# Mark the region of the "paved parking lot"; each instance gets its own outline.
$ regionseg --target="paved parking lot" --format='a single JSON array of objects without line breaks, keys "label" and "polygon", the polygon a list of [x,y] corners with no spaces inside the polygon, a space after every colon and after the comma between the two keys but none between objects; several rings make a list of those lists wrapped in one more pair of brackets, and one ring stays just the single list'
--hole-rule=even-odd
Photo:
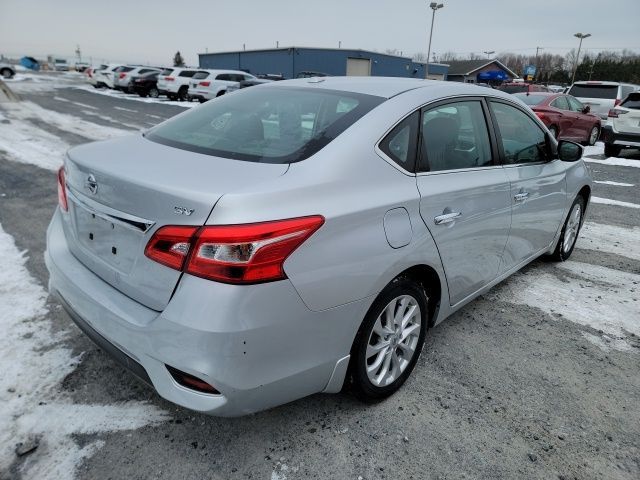
[{"label": "paved parking lot", "polygon": [[69,74],[16,79],[9,84],[23,99],[22,103],[0,104],[0,325],[6,334],[0,340],[0,430],[0,479],[38,478],[119,479],[166,478],[249,479],[499,478],[640,479],[640,153],[629,151],[616,160],[603,160],[601,144],[587,150],[587,162],[597,183],[583,233],[571,260],[560,265],[538,260],[429,332],[422,356],[411,378],[395,396],[380,404],[364,406],[347,393],[314,396],[256,415],[234,419],[211,418],[169,404],[114,363],[81,333],[58,306],[46,298],[47,274],[43,259],[46,227],[57,202],[55,170],[68,146],[143,130],[186,109],[175,102],[152,101],[118,94],[114,96],[83,87],[78,77]]}]

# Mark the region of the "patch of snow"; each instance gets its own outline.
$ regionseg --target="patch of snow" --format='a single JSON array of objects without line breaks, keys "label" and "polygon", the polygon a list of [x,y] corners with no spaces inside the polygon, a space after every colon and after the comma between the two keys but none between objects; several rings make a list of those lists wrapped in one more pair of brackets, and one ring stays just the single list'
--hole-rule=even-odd
[{"label": "patch of snow", "polygon": [[591,343],[595,345],[603,351],[608,352],[613,349],[621,351],[633,351],[633,347],[627,342],[623,339],[617,338],[613,338],[608,335],[597,336],[586,332],[582,332],[583,337]]},{"label": "patch of snow", "polygon": [[612,253],[618,255],[633,259],[640,260],[640,227],[627,228],[590,222],[585,222],[581,230],[576,244],[576,248]]},{"label": "patch of snow", "polygon": [[604,155],[604,143],[598,141],[595,145],[591,146],[585,146],[584,149],[583,153],[583,157]]},{"label": "patch of snow", "polygon": [[621,201],[610,199],[598,197],[593,196],[595,197],[591,197],[590,201],[597,204],[605,204],[609,205],[625,207],[629,208],[640,209],[640,204],[636,204],[628,202]]},{"label": "patch of snow", "polygon": [[103,120],[113,123],[118,124],[131,129],[138,131],[143,129],[142,125],[137,125],[129,123],[126,123],[109,116],[90,111],[83,111],[84,115],[94,116]]},{"label": "patch of snow", "polygon": [[111,405],[90,405],[76,404],[59,388],[63,379],[77,367],[82,358],[73,356],[71,350],[63,345],[67,334],[52,332],[46,304],[47,293],[29,273],[25,265],[26,253],[18,250],[12,237],[6,233],[0,224],[0,255],[3,267],[0,271],[0,316],[0,372],[0,466],[0,473],[4,472],[15,460],[15,443],[38,437],[39,447],[25,459],[19,471],[22,478],[72,480],[76,469],[84,459],[94,454],[105,442],[98,440],[80,448],[71,436],[80,433],[97,433],[136,429],[144,426],[157,424],[167,419],[167,413],[145,402],[129,402]]},{"label": "patch of snow", "polygon": [[[599,330],[611,337],[623,340],[628,332],[640,335],[640,304],[638,291],[640,290],[640,275],[585,263],[569,261],[554,266],[546,265],[513,275],[494,293],[498,298],[509,303],[522,304],[538,308],[550,315],[560,314],[564,319]],[[615,341],[610,347],[616,348]]]},{"label": "patch of snow", "polygon": [[584,161],[590,163],[614,166],[620,166],[629,167],[640,168],[640,160],[629,159],[625,158],[612,157],[607,159],[597,159],[585,158]]},{"label": "patch of snow", "polygon": [[122,107],[116,106],[112,107],[117,110],[129,112],[134,113],[140,113],[136,110],[130,109]]},{"label": "patch of snow", "polygon": [[636,186],[633,184],[625,183],[610,181],[594,181],[594,183],[613,186],[627,187],[631,187]]}]

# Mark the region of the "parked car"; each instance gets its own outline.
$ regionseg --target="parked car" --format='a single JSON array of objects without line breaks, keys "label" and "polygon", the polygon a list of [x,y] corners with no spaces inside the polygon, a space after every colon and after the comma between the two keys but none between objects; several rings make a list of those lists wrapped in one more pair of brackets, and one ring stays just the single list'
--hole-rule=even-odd
[{"label": "parked car", "polygon": [[20,59],[20,64],[26,68],[30,70],[39,71],[40,69],[40,65],[38,61],[34,58],[29,56],[25,56]]},{"label": "parked car", "polygon": [[240,89],[249,87],[269,83],[271,83],[275,80],[271,80],[260,78],[256,78],[254,79],[244,80],[240,82],[233,85],[229,85],[227,88],[227,94],[232,92]]},{"label": "parked car", "polygon": [[243,71],[225,70],[209,70],[205,71],[200,71],[193,76],[189,86],[188,93],[189,97],[197,100],[202,103],[208,100],[224,95],[227,91],[228,87],[235,85],[241,81],[255,79],[256,77]]},{"label": "parked car", "polygon": [[606,157],[615,157],[620,155],[622,149],[627,148],[640,148],[640,92],[632,92],[617,106],[609,111],[607,124],[604,126],[602,135],[605,146],[604,153]]},{"label": "parked car", "polygon": [[188,95],[189,83],[195,74],[199,72],[206,74],[206,71],[199,69],[191,68],[174,67],[170,68],[165,68],[158,77],[158,88],[161,95],[165,95],[171,100],[188,100]]},{"label": "parked car", "polygon": [[601,122],[599,117],[590,113],[590,107],[583,104],[571,95],[540,92],[538,93],[518,93],[514,95],[530,107],[551,132],[555,138],[568,139],[588,145],[594,145],[600,136]]},{"label": "parked car", "polygon": [[106,64],[102,64],[100,65],[92,65],[85,69],[83,73],[85,74],[88,83],[94,87],[98,88],[96,74],[99,71],[104,69],[109,66]]},{"label": "parked car", "polygon": [[466,84],[400,78],[334,77],[320,83],[300,79],[247,88],[181,114],[145,132],[70,149],[58,174],[59,204],[48,229],[45,259],[50,275],[49,288],[80,328],[94,341],[170,401],[201,412],[226,416],[247,414],[319,392],[339,392],[345,383],[361,398],[372,402],[398,391],[417,363],[427,330],[540,255],[547,254],[560,261],[571,256],[588,205],[592,183],[578,144],[553,139],[533,112],[508,94]]},{"label": "parked car", "polygon": [[69,71],[69,66],[66,60],[66,59],[55,58],[53,61],[53,69],[56,71]]},{"label": "parked car", "polygon": [[74,65],[74,70],[78,72],[85,72],[90,66],[88,63],[84,62],[76,62]]},{"label": "parked car", "polygon": [[97,88],[101,88],[105,87],[113,89],[114,87],[114,75],[117,70],[123,67],[122,65],[118,64],[109,64],[103,68],[94,70],[92,72],[92,80],[89,81]]},{"label": "parked car", "polygon": [[284,76],[281,74],[259,74],[255,76],[260,79],[265,79],[269,80],[278,81],[285,80]]},{"label": "parked car", "polygon": [[547,87],[543,85],[533,84],[522,82],[507,82],[495,87],[495,88],[501,91],[512,94],[517,93],[549,92],[550,91]]},{"label": "parked car", "polygon": [[566,87],[559,85],[547,85],[547,87],[550,92],[557,93],[565,93]]},{"label": "parked car", "polygon": [[0,63],[0,77],[3,79],[11,79],[16,73],[15,67],[9,64],[4,63]]},{"label": "parked car", "polygon": [[324,77],[329,76],[327,73],[312,71],[300,71],[296,76],[296,78],[305,78],[320,77]]},{"label": "parked car", "polygon": [[626,84],[617,82],[599,81],[580,81],[574,83],[567,92],[574,96],[583,103],[590,106],[592,113],[596,114],[602,119],[606,119],[610,110],[620,104],[620,102],[632,92],[640,89],[640,85]]},{"label": "parked car", "polygon": [[138,66],[122,66],[114,72],[113,82],[115,90],[120,90],[129,93],[133,93],[133,78],[147,73],[156,72],[161,72],[161,68]]},{"label": "parked car", "polygon": [[133,89],[135,93],[142,97],[146,97],[157,98],[159,95],[159,90],[157,84],[157,80],[160,72],[149,72],[137,77],[133,77],[132,81]]}]

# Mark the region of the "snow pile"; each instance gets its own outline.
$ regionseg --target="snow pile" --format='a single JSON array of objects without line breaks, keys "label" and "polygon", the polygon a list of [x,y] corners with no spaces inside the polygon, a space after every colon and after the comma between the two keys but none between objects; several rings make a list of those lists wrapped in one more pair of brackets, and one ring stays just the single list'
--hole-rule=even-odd
[{"label": "snow pile", "polygon": [[155,103],[165,105],[171,105],[186,108],[193,108],[199,105],[199,102],[188,102],[172,101],[165,97],[154,98],[146,97],[141,97],[136,94],[129,94],[116,90],[106,88],[102,89],[97,89],[89,85],[76,86],[76,88],[82,90],[101,95],[103,95],[121,99],[136,101],[146,103]]},{"label": "snow pile", "polygon": [[3,267],[0,271],[0,364],[0,455],[0,477],[4,478],[5,473],[17,457],[14,450],[18,442],[36,442],[39,447],[25,458],[20,468],[23,478],[54,479],[59,480],[72,479],[76,468],[84,458],[90,456],[104,444],[100,441],[93,442],[81,448],[72,439],[72,434],[106,432],[135,429],[164,421],[167,414],[161,410],[144,402],[131,402],[115,405],[76,405],[59,388],[62,381],[81,361],[64,346],[65,334],[52,332],[46,305],[47,293],[30,275],[25,266],[25,252],[19,252],[11,236],[6,233],[0,224],[0,255]]}]

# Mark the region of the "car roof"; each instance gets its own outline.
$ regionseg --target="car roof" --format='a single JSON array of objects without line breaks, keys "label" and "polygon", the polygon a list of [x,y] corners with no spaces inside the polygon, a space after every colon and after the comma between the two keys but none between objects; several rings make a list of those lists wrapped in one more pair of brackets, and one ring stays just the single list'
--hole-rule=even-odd
[{"label": "car roof", "polygon": [[633,84],[621,82],[605,81],[577,81],[573,83],[575,84],[573,85],[587,86],[591,86],[591,85],[595,86],[599,85],[612,86],[627,85],[632,86]]},{"label": "car roof", "polygon": [[488,95],[510,99],[511,95],[500,91],[467,83],[397,77],[314,77],[288,80],[270,83],[264,88],[277,88],[282,86],[301,87],[334,90],[371,95],[386,98],[390,98],[408,91],[420,88],[433,89],[435,96],[450,95],[473,95],[484,96]]}]

